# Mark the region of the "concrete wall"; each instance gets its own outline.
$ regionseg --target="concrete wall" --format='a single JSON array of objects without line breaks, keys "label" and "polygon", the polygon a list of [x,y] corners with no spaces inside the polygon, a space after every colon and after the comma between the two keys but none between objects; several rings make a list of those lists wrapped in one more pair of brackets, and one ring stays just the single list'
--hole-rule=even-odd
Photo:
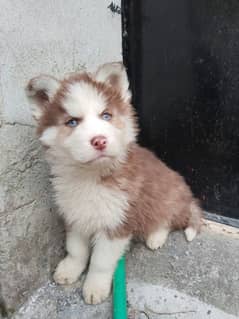
[{"label": "concrete wall", "polygon": [[[109,8],[111,1],[103,0],[42,0],[38,1],[30,0],[0,0],[1,15],[0,22],[0,146],[1,153],[0,160],[0,274],[0,301],[2,309],[4,302],[9,311],[14,311],[20,304],[24,302],[31,292],[47,280],[62,253],[63,239],[64,235],[62,226],[55,213],[56,209],[51,198],[51,188],[48,181],[48,169],[43,157],[42,150],[34,134],[35,129],[29,110],[29,106],[24,94],[24,87],[28,79],[40,73],[47,73],[60,77],[65,73],[85,68],[94,69],[98,64],[115,60],[121,60],[121,16]],[[119,0],[114,2],[117,5],[121,4]]]}]

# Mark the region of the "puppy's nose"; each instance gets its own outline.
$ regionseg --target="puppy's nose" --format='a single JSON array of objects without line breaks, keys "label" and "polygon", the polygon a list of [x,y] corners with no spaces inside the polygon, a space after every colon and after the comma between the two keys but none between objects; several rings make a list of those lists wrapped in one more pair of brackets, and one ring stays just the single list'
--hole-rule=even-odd
[{"label": "puppy's nose", "polygon": [[91,141],[90,140],[92,146],[97,150],[103,150],[105,149],[107,144],[107,140],[105,136],[96,136],[92,138]]}]

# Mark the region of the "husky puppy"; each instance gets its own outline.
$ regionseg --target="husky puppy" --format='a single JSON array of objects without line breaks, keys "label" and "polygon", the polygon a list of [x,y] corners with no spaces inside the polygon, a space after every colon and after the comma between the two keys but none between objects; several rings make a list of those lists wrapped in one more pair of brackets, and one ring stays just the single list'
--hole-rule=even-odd
[{"label": "husky puppy", "polygon": [[87,73],[74,74],[63,80],[58,80],[50,76],[42,75],[31,79],[26,89],[27,95],[32,103],[32,113],[37,123],[37,131],[40,140],[45,147],[47,159],[50,164],[57,204],[66,224],[66,245],[67,255],[56,268],[54,279],[58,284],[72,284],[77,280],[85,269],[91,254],[88,272],[83,287],[83,296],[86,303],[97,304],[106,299],[110,292],[113,273],[118,260],[124,252],[133,236],[145,240],[147,246],[153,250],[160,248],[165,242],[170,231],[183,228],[188,241],[192,240],[200,229],[202,211],[188,186],[180,175],[168,167],[150,151],[139,146],[136,141],[138,129],[134,108],[131,104],[131,95],[125,69],[121,63],[110,63],[100,66],[96,72],[91,74]]}]

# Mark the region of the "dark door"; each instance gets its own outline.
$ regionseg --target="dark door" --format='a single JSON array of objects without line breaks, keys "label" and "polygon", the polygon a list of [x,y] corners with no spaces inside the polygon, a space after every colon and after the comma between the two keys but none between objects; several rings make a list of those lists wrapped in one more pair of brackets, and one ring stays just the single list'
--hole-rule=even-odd
[{"label": "dark door", "polygon": [[140,118],[141,129],[140,142],[153,150],[167,163],[182,174],[191,186],[194,192],[202,201],[204,208],[208,211],[238,219],[239,215],[239,0],[202,0],[198,1],[188,0],[133,0],[129,1],[125,0],[122,4],[123,38],[123,46],[124,60],[127,66],[133,93],[133,101]]}]

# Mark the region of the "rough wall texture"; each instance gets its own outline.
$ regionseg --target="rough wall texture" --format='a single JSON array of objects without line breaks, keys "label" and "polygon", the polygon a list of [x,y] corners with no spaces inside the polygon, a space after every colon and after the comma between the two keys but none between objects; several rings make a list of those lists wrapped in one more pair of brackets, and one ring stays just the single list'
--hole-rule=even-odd
[{"label": "rough wall texture", "polygon": [[[40,1],[26,0],[22,1],[14,0],[10,1],[0,0],[1,13],[0,28],[0,146],[1,153],[0,160],[0,223],[1,227],[0,236],[0,303],[5,305],[9,311],[13,311],[38,287],[46,281],[56,264],[62,252],[63,240],[63,228],[55,213],[56,209],[51,198],[51,188],[48,181],[48,169],[43,157],[41,148],[34,134],[34,124],[30,115],[28,103],[24,95],[24,87],[28,79],[40,73],[47,73],[60,77],[66,73],[85,68],[93,69],[100,63],[121,59],[121,34],[120,25],[121,19],[118,11],[112,12],[112,6],[110,1],[102,0],[57,0],[44,0]],[[119,0],[114,3],[119,6]]]}]

